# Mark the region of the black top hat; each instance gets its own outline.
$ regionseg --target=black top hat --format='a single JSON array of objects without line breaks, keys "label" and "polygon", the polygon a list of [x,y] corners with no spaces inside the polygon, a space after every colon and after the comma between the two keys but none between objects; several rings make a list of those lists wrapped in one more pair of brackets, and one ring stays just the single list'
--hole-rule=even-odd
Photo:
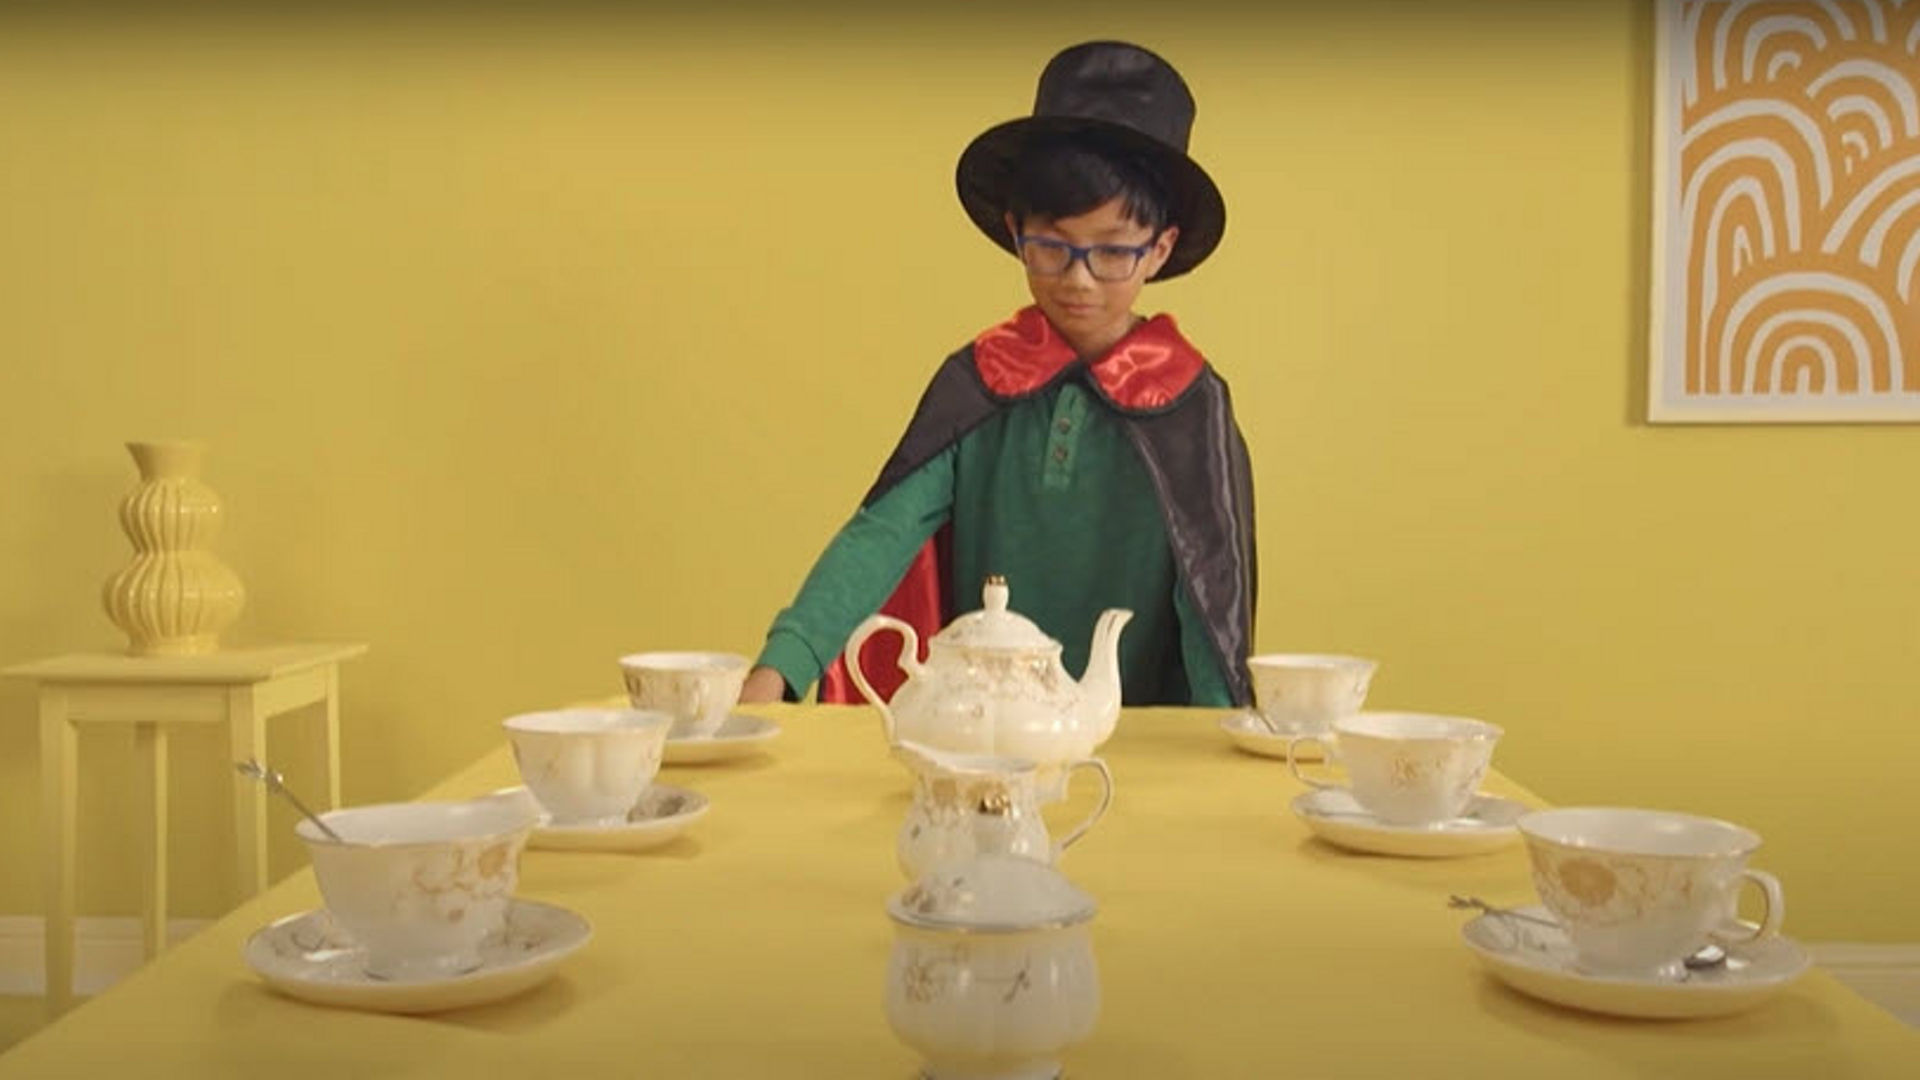
[{"label": "black top hat", "polygon": [[975,225],[1001,248],[1013,252],[1015,243],[1005,227],[1006,193],[1023,150],[1037,140],[1071,135],[1129,154],[1151,169],[1167,194],[1179,237],[1169,258],[1152,280],[1162,280],[1183,274],[1207,258],[1224,234],[1225,206],[1220,193],[1206,172],[1186,155],[1196,105],[1179,72],[1156,54],[1132,44],[1102,41],[1073,46],[1056,55],[1041,73],[1032,116],[1002,123],[977,136],[960,157],[955,176],[960,200]]}]

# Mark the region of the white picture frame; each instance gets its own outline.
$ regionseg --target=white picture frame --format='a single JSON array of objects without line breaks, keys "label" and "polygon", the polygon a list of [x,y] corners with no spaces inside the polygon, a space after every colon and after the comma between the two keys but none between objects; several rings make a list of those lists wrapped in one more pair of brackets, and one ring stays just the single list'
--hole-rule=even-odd
[{"label": "white picture frame", "polygon": [[1920,422],[1920,0],[1656,0],[1648,420],[1654,423]]}]

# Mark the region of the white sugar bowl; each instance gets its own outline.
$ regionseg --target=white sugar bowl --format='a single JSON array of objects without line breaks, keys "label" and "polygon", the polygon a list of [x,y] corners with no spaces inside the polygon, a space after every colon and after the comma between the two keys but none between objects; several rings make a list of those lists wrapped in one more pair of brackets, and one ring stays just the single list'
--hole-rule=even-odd
[{"label": "white sugar bowl", "polygon": [[886,1016],[896,1036],[923,1056],[927,1080],[1047,1080],[1060,1074],[1062,1052],[1091,1035],[1099,1013],[1100,991],[1090,932],[1096,903],[1052,867],[1030,859],[998,853],[980,855],[941,867],[890,900],[887,912],[897,926],[886,988]]}]

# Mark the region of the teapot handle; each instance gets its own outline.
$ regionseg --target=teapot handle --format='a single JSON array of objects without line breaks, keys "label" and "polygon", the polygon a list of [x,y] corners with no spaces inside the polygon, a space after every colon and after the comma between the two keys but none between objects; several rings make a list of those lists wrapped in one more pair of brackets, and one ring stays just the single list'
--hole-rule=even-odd
[{"label": "teapot handle", "polygon": [[894,717],[887,703],[874,689],[862,669],[860,659],[862,649],[871,636],[883,630],[893,630],[903,637],[899,666],[911,679],[921,674],[923,666],[919,660],[919,644],[917,632],[908,623],[884,614],[876,614],[863,622],[850,637],[844,655],[850,677],[865,699],[880,711],[888,743],[897,742]]}]

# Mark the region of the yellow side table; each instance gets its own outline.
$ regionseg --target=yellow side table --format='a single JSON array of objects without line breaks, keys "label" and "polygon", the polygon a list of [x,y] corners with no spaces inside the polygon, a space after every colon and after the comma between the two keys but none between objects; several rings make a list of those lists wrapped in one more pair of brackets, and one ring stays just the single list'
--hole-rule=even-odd
[{"label": "yellow side table", "polygon": [[[330,808],[340,802],[338,664],[366,652],[365,644],[324,644],[232,649],[200,656],[140,657],[109,653],[72,654],[4,669],[0,675],[31,680],[38,685],[46,876],[45,964],[48,1009],[56,1016],[71,1007],[73,981],[78,724],[132,724],[153,817],[144,835],[143,939],[149,959],[164,946],[167,917],[167,819],[168,728],[180,724],[224,723],[228,730],[230,759],[264,758],[266,720],[310,705],[324,704],[325,797]],[[267,791],[258,782],[233,774],[233,802],[241,900],[254,896],[268,884]]]}]

